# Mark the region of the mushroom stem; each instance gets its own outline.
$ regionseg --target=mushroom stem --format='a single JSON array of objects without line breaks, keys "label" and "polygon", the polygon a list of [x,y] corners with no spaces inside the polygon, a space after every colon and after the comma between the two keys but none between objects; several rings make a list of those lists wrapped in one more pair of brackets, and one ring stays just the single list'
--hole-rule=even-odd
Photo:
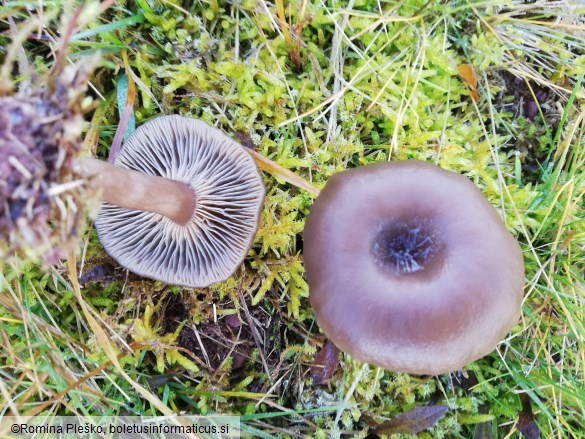
[{"label": "mushroom stem", "polygon": [[94,158],[84,158],[77,163],[81,174],[87,177],[92,177],[92,183],[102,190],[102,197],[104,201],[128,209],[157,213],[167,217],[180,225],[186,225],[193,216],[196,205],[196,195],[193,189],[185,183],[157,176],[150,175],[114,165]]}]

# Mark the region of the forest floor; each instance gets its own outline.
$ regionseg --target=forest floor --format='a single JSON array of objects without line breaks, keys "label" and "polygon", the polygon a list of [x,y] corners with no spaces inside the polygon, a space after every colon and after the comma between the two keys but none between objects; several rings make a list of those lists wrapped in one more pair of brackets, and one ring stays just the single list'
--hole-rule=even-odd
[{"label": "forest floor", "polygon": [[[0,415],[79,415],[231,414],[240,416],[243,431],[253,437],[373,437],[393,434],[426,438],[585,437],[585,233],[584,221],[585,157],[585,8],[576,1],[393,2],[380,0],[196,2],[137,0],[133,2],[4,2],[0,9],[0,111],[11,96],[32,96],[43,85],[57,80],[59,97],[79,103],[71,115],[63,116],[61,133],[79,130],[79,141],[70,152],[107,158],[111,147],[141,124],[161,114],[180,114],[204,120],[272,162],[263,173],[266,195],[257,237],[244,263],[229,280],[201,289],[171,286],[127,272],[104,252],[89,218],[77,215],[78,227],[64,228],[51,222],[49,244],[64,247],[62,255],[23,247],[15,257],[1,240],[0,315]],[[417,376],[392,372],[355,361],[348,355],[315,358],[327,339],[318,327],[310,303],[302,256],[304,223],[316,195],[333,173],[378,161],[420,159],[469,177],[499,212],[522,248],[526,267],[522,318],[494,352],[456,372],[439,376]],[[95,212],[95,206],[80,194],[75,203],[68,198],[67,212]],[[79,71],[80,83],[53,73]],[[330,368],[325,377],[315,372],[315,364]],[[62,246],[64,229],[70,242]],[[70,216],[58,219],[71,226]]]}]

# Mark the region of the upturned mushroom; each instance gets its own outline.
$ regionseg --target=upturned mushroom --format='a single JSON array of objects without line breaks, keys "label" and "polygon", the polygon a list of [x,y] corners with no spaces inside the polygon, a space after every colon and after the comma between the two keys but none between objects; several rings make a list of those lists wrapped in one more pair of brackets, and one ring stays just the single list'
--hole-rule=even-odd
[{"label": "upturned mushroom", "polygon": [[123,266],[140,275],[173,284],[195,287],[203,287],[227,279],[241,263],[253,242],[265,193],[261,177],[254,161],[242,146],[218,130],[199,120],[174,115],[159,117],[142,125],[128,139],[113,165],[91,158],[80,161],[80,168],[102,192],[104,203],[95,220],[95,225],[101,242],[107,252]]},{"label": "upturned mushroom", "polygon": [[409,160],[374,164],[338,173],[331,177],[315,202],[307,219],[304,234],[304,256],[311,300],[319,325],[336,346],[356,359],[395,371],[431,375],[454,371],[491,352],[505,335],[519,321],[524,281],[524,265],[520,248],[482,192],[466,177],[420,161]]}]

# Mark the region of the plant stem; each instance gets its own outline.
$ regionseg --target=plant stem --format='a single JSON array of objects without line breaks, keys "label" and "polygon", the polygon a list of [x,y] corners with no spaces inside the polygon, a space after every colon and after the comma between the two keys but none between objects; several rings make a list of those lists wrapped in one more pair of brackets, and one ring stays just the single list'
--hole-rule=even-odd
[{"label": "plant stem", "polygon": [[169,218],[179,225],[186,225],[192,217],[196,207],[196,195],[193,189],[185,183],[157,176],[150,175],[121,167],[93,158],[83,158],[77,164],[82,175],[91,178],[91,183],[101,190],[103,200],[117,206],[129,209],[157,213]]}]

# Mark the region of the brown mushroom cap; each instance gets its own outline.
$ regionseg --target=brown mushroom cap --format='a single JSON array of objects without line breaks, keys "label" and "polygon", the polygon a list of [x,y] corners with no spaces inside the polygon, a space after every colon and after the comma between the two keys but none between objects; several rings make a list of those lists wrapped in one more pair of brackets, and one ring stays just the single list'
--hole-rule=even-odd
[{"label": "brown mushroom cap", "polygon": [[320,326],[335,345],[356,359],[395,371],[433,375],[454,371],[492,351],[519,318],[524,280],[524,263],[519,245],[507,230],[499,215],[476,186],[465,177],[420,161],[410,160],[375,164],[338,173],[331,177],[312,207],[304,232],[304,257],[310,292],[310,299]]},{"label": "brown mushroom cap", "polygon": [[[173,284],[195,287],[202,287],[227,279],[241,263],[252,244],[257,228],[265,191],[260,174],[252,158],[242,146],[218,130],[199,120],[174,115],[158,117],[142,125],[129,137],[115,162],[117,166],[187,185],[195,196],[195,207],[192,213],[191,203],[186,203],[190,211],[185,224],[179,223],[160,213],[123,207],[105,202],[94,222],[101,242],[107,252],[123,266],[140,275]],[[121,187],[120,192],[132,193],[133,187]],[[162,204],[166,201],[164,194],[156,194]],[[189,198],[190,191],[183,198]]]}]

